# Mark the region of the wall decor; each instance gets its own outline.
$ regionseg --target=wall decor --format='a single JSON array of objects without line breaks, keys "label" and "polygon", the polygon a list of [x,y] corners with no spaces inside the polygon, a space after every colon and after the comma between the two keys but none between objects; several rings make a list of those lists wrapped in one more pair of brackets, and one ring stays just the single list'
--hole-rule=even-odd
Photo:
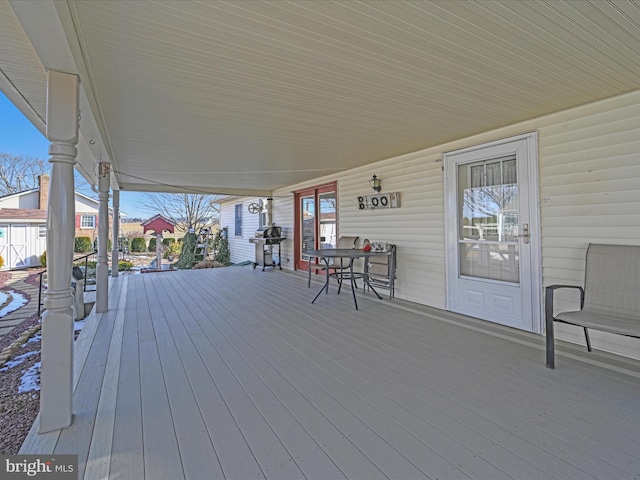
[{"label": "wall decor", "polygon": [[358,207],[360,210],[367,209],[394,208],[400,208],[400,195],[397,191],[393,193],[386,193],[370,195],[361,195],[357,196]]}]

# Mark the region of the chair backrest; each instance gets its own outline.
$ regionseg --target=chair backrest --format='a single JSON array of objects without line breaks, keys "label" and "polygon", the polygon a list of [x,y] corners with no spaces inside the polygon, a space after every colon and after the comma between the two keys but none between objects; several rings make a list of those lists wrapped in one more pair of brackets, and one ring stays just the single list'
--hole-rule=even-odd
[{"label": "chair backrest", "polygon": [[391,254],[386,256],[373,257],[369,259],[369,274],[373,276],[390,277],[391,275],[395,275],[395,264],[396,246],[392,244],[388,244],[386,249],[391,250]]},{"label": "chair backrest", "polygon": [[338,241],[337,248],[356,248],[357,243],[359,239],[359,236],[341,236]]},{"label": "chair backrest", "polygon": [[[349,248],[353,249],[357,248],[359,236],[341,236],[338,240],[336,248],[340,249],[345,248]],[[340,259],[330,259],[330,264],[342,267],[348,266],[349,262],[348,260]],[[359,265],[359,261],[357,258],[354,262],[354,266]]]},{"label": "chair backrest", "polygon": [[590,244],[587,251],[585,278],[585,302],[584,309],[602,313],[638,318],[640,314],[640,246]]}]

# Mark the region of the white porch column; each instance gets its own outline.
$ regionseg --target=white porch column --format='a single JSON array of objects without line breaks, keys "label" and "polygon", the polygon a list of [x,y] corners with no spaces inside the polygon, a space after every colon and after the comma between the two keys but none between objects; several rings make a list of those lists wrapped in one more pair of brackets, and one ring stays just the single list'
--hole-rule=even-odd
[{"label": "white porch column", "polygon": [[75,226],[74,166],[77,153],[79,100],[78,87],[79,83],[77,75],[48,71],[47,91],[46,136],[52,142],[49,149],[51,170],[46,227],[48,286],[44,296],[45,312],[42,319],[42,329],[40,415],[39,429],[41,433],[68,427],[72,421],[73,353],[73,297],[71,287]]},{"label": "white porch column", "polygon": [[119,253],[118,244],[120,223],[119,204],[119,190],[113,190],[112,194],[113,206],[112,237],[112,258],[111,267],[112,277],[117,277],[119,274]]},{"label": "white porch column", "polygon": [[96,271],[96,313],[102,313],[108,311],[108,248],[109,214],[108,205],[110,182],[110,164],[106,162],[100,162],[98,165],[98,196],[99,202],[98,225],[98,253]]}]

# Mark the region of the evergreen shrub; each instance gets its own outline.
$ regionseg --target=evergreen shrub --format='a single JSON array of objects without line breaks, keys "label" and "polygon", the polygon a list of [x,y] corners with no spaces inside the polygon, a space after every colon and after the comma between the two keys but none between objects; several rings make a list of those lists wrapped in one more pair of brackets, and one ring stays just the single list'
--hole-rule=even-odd
[{"label": "evergreen shrub", "polygon": [[195,256],[195,248],[197,240],[197,237],[195,233],[186,233],[183,239],[179,262],[174,263],[174,267],[180,269],[191,269],[196,261]]},{"label": "evergreen shrub", "polygon": [[228,233],[228,227],[224,227],[216,233],[214,241],[214,246],[216,254],[214,260],[220,264],[225,265],[231,265],[230,256],[229,244],[227,239]]},{"label": "evergreen shrub", "polygon": [[118,270],[121,271],[129,271],[133,267],[133,263],[123,260],[119,260],[118,265]]},{"label": "evergreen shrub", "polygon": [[131,244],[131,252],[144,252],[146,249],[146,242],[144,238],[142,237],[136,237],[132,239]]},{"label": "evergreen shrub", "polygon": [[92,250],[92,243],[90,237],[76,237],[74,244],[74,253],[90,253]]}]

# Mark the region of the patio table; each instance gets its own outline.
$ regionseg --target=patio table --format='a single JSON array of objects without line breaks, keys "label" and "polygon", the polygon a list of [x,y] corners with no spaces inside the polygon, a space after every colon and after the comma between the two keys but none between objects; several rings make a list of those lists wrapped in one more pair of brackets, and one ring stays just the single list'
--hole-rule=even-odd
[{"label": "patio table", "polygon": [[[392,250],[384,251],[365,251],[358,249],[346,248],[348,249],[327,249],[307,250],[303,253],[311,258],[318,258],[325,262],[325,268],[326,276],[324,284],[311,303],[314,303],[324,289],[328,295],[330,275],[330,269],[329,260],[337,258],[348,258],[349,260],[351,289],[356,310],[358,310],[358,305],[355,290],[355,273],[353,267],[354,260],[360,258],[366,258],[383,255],[390,255]],[[367,263],[365,260],[363,276],[363,281],[376,295],[380,300],[382,298],[369,282]],[[312,268],[310,262],[309,269]]]}]

